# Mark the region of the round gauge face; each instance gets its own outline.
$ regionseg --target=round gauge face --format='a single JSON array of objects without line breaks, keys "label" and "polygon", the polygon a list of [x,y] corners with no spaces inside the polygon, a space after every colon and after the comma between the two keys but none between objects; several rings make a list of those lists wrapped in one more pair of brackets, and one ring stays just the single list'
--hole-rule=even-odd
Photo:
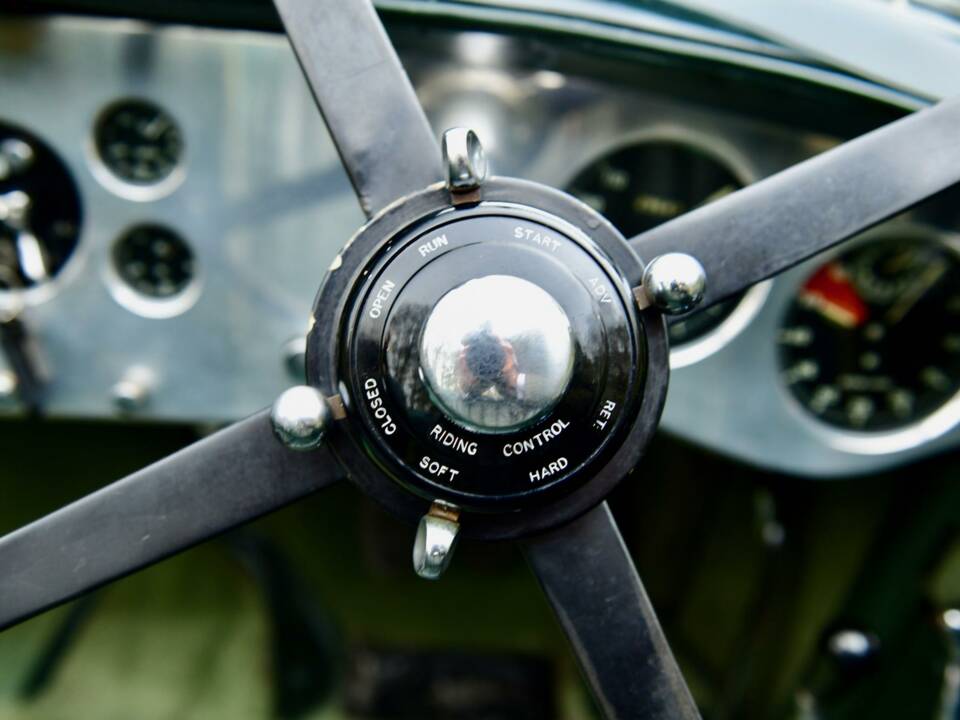
[{"label": "round gauge face", "polygon": [[183,151],[182,133],[176,123],[168,113],[153,103],[140,100],[129,100],[112,105],[103,113],[95,128],[95,145],[98,156],[111,173],[122,180],[137,185],[150,185],[158,183],[167,178],[181,162]]},{"label": "round gauge face", "polygon": [[27,131],[0,122],[0,292],[25,290],[46,283],[58,274],[75,251],[79,241],[81,218],[81,204],[79,194],[68,169],[51,148]]},{"label": "round gauge face", "polygon": [[112,259],[115,270],[120,279],[142,295],[157,299],[164,299],[176,296],[188,286],[195,276],[195,263],[194,254],[190,247],[178,234],[167,228],[157,225],[141,225],[128,230],[114,245]]},{"label": "round gauge face", "polygon": [[786,316],[778,338],[783,378],[792,393],[808,411],[830,425],[854,431],[890,431],[915,423],[939,409],[960,390],[960,256],[951,248],[937,240],[896,237],[863,244],[819,268],[805,281]]},{"label": "round gauge face", "polygon": [[[650,141],[623,148],[601,158],[583,171],[573,181],[567,190],[605,216],[628,238],[647,231],[666,221],[739,190],[743,185],[735,173],[713,157],[687,144],[669,141]],[[705,310],[670,319],[670,340],[675,344],[690,342],[717,328],[734,311],[743,294]]]}]

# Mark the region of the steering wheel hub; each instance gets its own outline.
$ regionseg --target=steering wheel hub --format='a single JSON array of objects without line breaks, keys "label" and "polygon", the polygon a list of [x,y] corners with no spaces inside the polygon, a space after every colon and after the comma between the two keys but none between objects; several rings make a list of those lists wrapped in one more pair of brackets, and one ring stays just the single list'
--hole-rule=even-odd
[{"label": "steering wheel hub", "polygon": [[[395,510],[398,496],[419,498],[415,512],[423,513],[423,504],[440,501],[471,512],[480,526],[508,517],[517,522],[550,507],[573,515],[588,508],[568,499],[595,480],[618,453],[649,411],[651,430],[662,405],[667,363],[662,318],[655,311],[641,317],[631,289],[642,275],[638,261],[615,230],[572,198],[534,184],[496,179],[485,185],[483,201],[451,206],[448,193],[430,189],[369,222],[350,245],[319,295],[307,351],[311,384],[339,395],[345,406],[347,437],[333,444],[372,468],[361,483]],[[338,293],[340,308],[335,318],[324,314],[330,293]],[[632,466],[643,442],[628,450]],[[650,386],[651,364],[656,362],[655,381]]]}]

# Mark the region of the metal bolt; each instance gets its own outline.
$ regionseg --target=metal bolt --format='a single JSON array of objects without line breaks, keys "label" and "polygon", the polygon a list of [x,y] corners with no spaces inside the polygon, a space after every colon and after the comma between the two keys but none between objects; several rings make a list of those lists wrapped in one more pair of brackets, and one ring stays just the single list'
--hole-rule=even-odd
[{"label": "metal bolt", "polygon": [[704,268],[696,258],[683,253],[667,253],[653,259],[644,270],[642,282],[642,296],[637,293],[637,298],[645,305],[653,305],[666,314],[677,315],[686,313],[694,309],[703,299],[706,287],[706,274]]},{"label": "metal bolt", "polygon": [[111,395],[113,403],[117,410],[125,414],[133,413],[143,409],[149,403],[153,382],[153,374],[150,370],[140,367],[135,367],[128,370],[121,379],[111,389]]},{"label": "metal bolt", "polygon": [[486,180],[488,168],[482,145],[476,133],[468,128],[458,127],[446,130],[442,137],[442,153],[448,188],[455,193],[464,193],[477,190]]},{"label": "metal bolt", "polygon": [[435,502],[428,513],[421,518],[415,538],[413,550],[413,564],[415,572],[423,579],[436,580],[445,572],[452,558],[459,532],[459,510],[453,506],[439,502]]},{"label": "metal bolt", "polygon": [[311,386],[299,385],[291,388],[282,393],[273,404],[271,411],[271,421],[275,434],[288,448],[299,451],[305,451],[317,448],[322,442],[331,418],[330,406],[323,394]]}]

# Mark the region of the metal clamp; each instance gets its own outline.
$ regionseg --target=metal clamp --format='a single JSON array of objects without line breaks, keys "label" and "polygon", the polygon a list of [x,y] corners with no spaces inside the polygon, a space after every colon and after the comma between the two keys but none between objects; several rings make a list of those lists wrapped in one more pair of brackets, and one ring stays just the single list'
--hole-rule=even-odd
[{"label": "metal clamp", "polygon": [[482,145],[476,133],[469,128],[457,127],[446,130],[442,137],[442,154],[447,186],[450,191],[454,204],[480,201],[480,189],[487,177],[488,167]]},{"label": "metal clamp", "polygon": [[415,572],[422,578],[432,580],[438,579],[448,567],[457,541],[459,530],[459,509],[452,505],[436,501],[421,519],[418,528],[413,547],[413,563]]}]

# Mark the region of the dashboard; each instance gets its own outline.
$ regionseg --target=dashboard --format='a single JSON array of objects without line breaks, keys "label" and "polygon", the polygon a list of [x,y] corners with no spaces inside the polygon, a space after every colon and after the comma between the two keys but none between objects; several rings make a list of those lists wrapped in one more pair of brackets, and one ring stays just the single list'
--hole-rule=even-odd
[{"label": "dashboard", "polygon": [[[308,313],[320,279],[364,218],[285,37],[273,32],[153,25],[127,20],[60,16],[5,20],[0,41],[0,277],[0,312],[33,347],[44,391],[36,409],[53,417],[223,424],[255,412],[302,378]],[[707,311],[671,322],[673,373],[662,427],[677,436],[751,464],[813,478],[866,474],[953,447],[960,441],[960,205],[953,189],[806,264]],[[594,47],[516,32],[482,32],[396,21],[389,28],[435,130],[463,124],[478,131],[496,174],[528,178],[567,190],[602,212],[628,237],[738,189],[917,107],[917,102],[864,82],[778,58],[775,71],[732,61],[710,69],[688,53],[673,68],[640,48]],[[0,357],[0,411],[14,415],[28,411],[10,353]]]}]

